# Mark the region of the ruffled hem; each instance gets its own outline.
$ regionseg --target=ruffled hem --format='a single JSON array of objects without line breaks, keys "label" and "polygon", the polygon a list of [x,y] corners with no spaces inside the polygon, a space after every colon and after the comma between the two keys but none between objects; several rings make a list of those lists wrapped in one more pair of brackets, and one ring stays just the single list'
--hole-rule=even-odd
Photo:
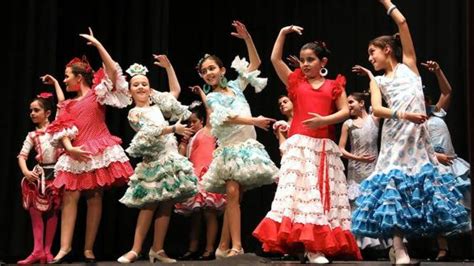
[{"label": "ruffled hem", "polygon": [[62,191],[57,188],[53,185],[53,180],[49,179],[45,180],[45,191],[43,195],[40,191],[40,187],[38,187],[37,183],[27,181],[25,177],[21,184],[22,190],[22,204],[24,209],[27,210],[33,208],[41,212],[56,211],[60,209],[62,200]]},{"label": "ruffled hem", "polygon": [[294,253],[299,251],[320,252],[324,253],[327,257],[336,257],[349,258],[359,260],[363,260],[354,236],[349,231],[345,231],[338,227],[332,229],[327,225],[304,224],[294,223],[288,217],[284,217],[281,223],[275,221],[269,218],[264,218],[253,232],[253,236],[263,243],[263,249],[265,252]]},{"label": "ruffled hem", "polygon": [[55,187],[60,188],[64,187],[65,190],[70,190],[74,191],[79,190],[88,190],[116,185],[123,185],[127,183],[129,178],[133,173],[133,169],[129,162],[121,162],[117,161],[111,163],[106,167],[87,172],[76,174],[70,172],[60,171],[56,171],[56,177],[53,183]]},{"label": "ruffled hem", "polygon": [[202,178],[202,185],[206,191],[217,193],[225,193],[225,184],[227,180],[233,180],[239,183],[244,190],[248,190],[268,184],[274,183],[278,173],[278,169],[270,158],[263,145],[254,139],[250,139],[242,143],[235,145],[223,146],[216,149],[213,155],[213,159],[208,171]]},{"label": "ruffled hem", "polygon": [[196,194],[197,190],[197,178],[194,173],[191,163],[184,157],[176,153],[168,153],[170,154],[160,156],[159,160],[148,162],[143,162],[138,164],[135,170],[135,174],[130,178],[129,187],[124,195],[119,201],[129,207],[133,207],[140,208],[148,204],[162,201],[171,200],[178,202],[182,201]]},{"label": "ruffled hem", "polygon": [[90,172],[96,169],[104,168],[114,162],[128,162],[129,160],[125,153],[120,145],[108,146],[102,153],[100,153],[92,156],[89,160],[85,161],[80,161],[76,160],[71,157],[66,153],[60,156],[55,166],[55,170],[56,172],[60,171],[69,172],[76,174],[80,174],[84,172]]},{"label": "ruffled hem", "polygon": [[175,204],[175,212],[182,215],[189,215],[194,212],[198,212],[205,209],[211,209],[220,212],[224,211],[226,202],[225,194],[212,193],[203,191],[200,191],[193,197],[181,203]]},{"label": "ruffled hem", "polygon": [[361,196],[356,200],[357,208],[353,213],[352,220],[352,232],[357,235],[372,237],[378,237],[383,236],[388,237],[393,236],[395,227],[408,235],[420,235],[451,234],[460,232],[465,230],[470,222],[467,211],[460,202],[462,195],[456,187],[455,178],[451,173],[440,175],[437,168],[430,164],[425,164],[417,175],[410,176],[397,169],[393,169],[387,173],[381,173],[373,175],[361,183]]}]

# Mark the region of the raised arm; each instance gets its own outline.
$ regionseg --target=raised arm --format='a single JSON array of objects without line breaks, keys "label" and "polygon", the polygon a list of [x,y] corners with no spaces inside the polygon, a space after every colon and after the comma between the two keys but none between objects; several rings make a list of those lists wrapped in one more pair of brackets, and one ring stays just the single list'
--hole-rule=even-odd
[{"label": "raised arm", "polygon": [[107,75],[111,80],[114,86],[115,86],[115,78],[117,70],[115,61],[112,58],[105,48],[94,36],[91,28],[89,26],[89,34],[79,34],[79,35],[87,40],[87,45],[90,45],[96,47],[103,62]]},{"label": "raised arm", "polygon": [[436,111],[439,111],[441,109],[447,110],[449,107],[451,96],[452,88],[444,73],[437,62],[430,60],[425,63],[421,63],[423,66],[427,68],[430,72],[435,73],[438,83],[439,88],[441,93],[437,103],[436,104]]},{"label": "raised arm", "polygon": [[200,86],[196,85],[194,86],[188,87],[190,88],[192,92],[200,96],[203,105],[204,105],[206,112],[206,127],[209,129],[213,128],[212,127],[210,121],[210,116],[212,112],[212,109],[208,106],[207,102],[207,98],[206,95]]},{"label": "raised arm", "polygon": [[244,40],[246,45],[249,57],[249,61],[250,61],[247,71],[250,72],[255,70],[259,68],[261,64],[261,61],[251,36],[247,30],[245,25],[242,23],[238,21],[233,21],[231,26],[234,26],[236,32],[232,32],[231,35]]},{"label": "raised arm", "polygon": [[278,76],[283,83],[287,86],[287,81],[288,77],[292,72],[288,65],[284,62],[282,57],[283,53],[283,49],[287,33],[297,32],[301,36],[303,28],[298,26],[291,25],[284,27],[280,30],[279,34],[275,42],[271,55],[271,61]]},{"label": "raised arm", "polygon": [[392,2],[391,0],[378,0],[383,4],[387,11],[387,13],[393,19],[397,26],[399,31],[402,48],[402,53],[403,57],[402,62],[408,66],[412,71],[419,75],[419,72],[417,68],[416,55],[415,50],[409,29],[406,19],[396,6]]},{"label": "raised arm", "polygon": [[177,100],[179,96],[181,91],[181,88],[175,72],[173,67],[166,55],[157,55],[153,54],[154,60],[154,64],[163,68],[165,68],[167,73],[170,92]]},{"label": "raised arm", "polygon": [[48,74],[45,75],[41,77],[40,78],[44,84],[52,85],[54,86],[56,95],[59,103],[63,102],[65,99],[64,93],[63,92],[60,86],[58,81],[52,76]]}]

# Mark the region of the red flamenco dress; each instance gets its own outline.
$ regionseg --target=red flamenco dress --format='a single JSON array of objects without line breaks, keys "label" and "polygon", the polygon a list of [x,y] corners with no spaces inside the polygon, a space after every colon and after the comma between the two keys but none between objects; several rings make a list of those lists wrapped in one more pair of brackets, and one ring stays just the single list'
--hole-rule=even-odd
[{"label": "red flamenco dress", "polygon": [[125,107],[132,102],[128,91],[128,85],[119,65],[115,78],[115,87],[110,79],[101,68],[94,76],[94,84],[84,97],[78,100],[65,100],[60,107],[60,113],[56,120],[50,126],[48,130],[53,136],[52,145],[58,145],[63,137],[70,137],[73,146],[78,146],[91,153],[91,159],[83,162],[75,160],[66,152],[59,158],[55,166],[55,173],[54,186],[68,190],[88,190],[106,187],[112,185],[122,185],[127,183],[129,178],[133,173],[133,169],[123,149],[120,145],[122,141],[117,137],[110,134],[105,121],[105,105],[121,108]]},{"label": "red flamenco dress", "polygon": [[195,174],[198,178],[198,193],[194,196],[185,201],[175,205],[175,212],[184,215],[188,215],[206,209],[212,209],[220,212],[224,211],[226,200],[224,194],[214,193],[205,191],[200,182],[202,181],[202,177],[207,171],[212,161],[213,155],[216,145],[216,139],[207,131],[203,128],[196,133],[189,141],[187,152],[187,156],[193,164]]},{"label": "red flamenco dress", "polygon": [[344,174],[344,166],[340,158],[341,152],[333,140],[335,127],[331,125],[312,129],[303,126],[302,121],[312,117],[309,113],[316,113],[322,116],[331,115],[337,111],[335,101],[341,94],[345,86],[345,78],[339,75],[335,80],[326,79],[320,87],[315,89],[309,84],[300,69],[296,69],[288,78],[288,94],[294,106],[294,117],[290,126],[289,137],[281,146],[282,156],[278,187],[270,210],[254,231],[253,235],[263,243],[264,252],[291,253],[302,252],[323,253],[328,257],[343,259],[362,259],[356,240],[350,231],[351,225],[351,211],[347,191],[346,178]]}]

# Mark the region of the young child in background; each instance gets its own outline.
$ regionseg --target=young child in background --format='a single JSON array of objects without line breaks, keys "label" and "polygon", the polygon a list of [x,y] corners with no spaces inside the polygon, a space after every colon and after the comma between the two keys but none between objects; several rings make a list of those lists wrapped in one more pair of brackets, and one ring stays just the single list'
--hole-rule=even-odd
[{"label": "young child in background", "polygon": [[[355,209],[355,201],[360,194],[359,184],[374,171],[378,154],[378,144],[377,146],[380,119],[372,114],[367,113],[368,106],[370,106],[368,93],[360,92],[353,92],[348,97],[348,102],[351,118],[345,121],[342,126],[339,144],[343,157],[349,160],[348,165],[347,184],[348,182],[348,195],[351,205],[351,209]],[[359,248],[363,250],[367,248],[385,249],[388,245],[385,240],[366,237],[356,237]],[[350,143],[350,152],[346,150],[347,140],[349,139]]]},{"label": "young child in background", "polygon": [[[37,129],[28,133],[18,157],[18,164],[24,176],[21,183],[23,199],[23,207],[30,212],[34,242],[33,252],[25,259],[17,262],[19,264],[24,264],[45,263],[53,260],[51,249],[56,230],[58,218],[58,211],[60,206],[61,200],[60,190],[52,185],[54,178],[54,166],[60,154],[60,149],[57,149],[50,145],[51,135],[45,131],[50,122],[49,118],[52,114],[52,108],[54,105],[52,101],[53,95],[50,93],[40,93],[30,104],[30,117]],[[64,95],[56,79],[49,75],[41,77],[44,83],[54,85],[59,104],[64,101]],[[27,162],[30,152],[33,148],[36,153],[35,159],[37,163],[31,171],[28,167]]]},{"label": "young child in background", "polygon": [[[431,60],[421,64],[427,69],[435,74],[438,81],[438,85],[441,93],[437,102],[434,106],[429,96],[425,95],[425,103],[428,117],[427,126],[430,133],[430,138],[438,161],[450,170],[456,178],[456,186],[463,194],[462,204],[470,213],[471,209],[470,180],[470,164],[462,158],[458,157],[454,149],[448,127],[444,119],[445,119],[449,107],[452,90],[451,86],[444,73],[437,62]],[[437,235],[438,251],[435,261],[449,261],[448,243],[446,237],[442,234]],[[471,228],[471,224],[464,229],[468,232]]]},{"label": "young child in background", "polygon": [[[204,190],[201,184],[197,184],[199,192],[193,197],[184,202],[176,204],[175,208],[175,212],[184,215],[191,215],[192,218],[188,251],[178,259],[181,260],[210,260],[215,258],[215,241],[218,231],[218,224],[217,215],[225,210],[225,195],[221,194],[208,192]],[[207,171],[212,160],[212,155],[216,147],[216,139],[211,133],[211,127],[208,118],[207,109],[205,106],[206,96],[200,87],[195,86],[193,89],[201,98],[203,102],[196,101],[191,104],[190,109],[192,113],[189,119],[189,123],[192,130],[196,133],[190,138],[183,137],[180,143],[179,148],[180,153],[188,157],[193,164],[194,172],[202,183],[202,177]],[[204,216],[206,223],[206,243],[204,253],[199,253],[199,240],[202,216]]]}]

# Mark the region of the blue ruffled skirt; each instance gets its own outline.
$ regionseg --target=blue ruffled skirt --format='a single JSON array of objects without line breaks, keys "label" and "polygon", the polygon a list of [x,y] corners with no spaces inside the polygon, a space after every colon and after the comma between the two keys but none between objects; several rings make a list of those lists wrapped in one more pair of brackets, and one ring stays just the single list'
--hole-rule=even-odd
[{"label": "blue ruffled skirt", "polygon": [[456,177],[450,173],[440,174],[437,167],[430,163],[426,163],[416,175],[408,175],[398,169],[393,169],[386,173],[376,173],[361,183],[361,195],[356,201],[357,208],[353,211],[352,220],[352,232],[356,235],[372,237],[392,237],[396,229],[408,236],[413,235],[420,235],[451,234],[461,232],[469,228],[470,222],[468,213],[460,201],[463,197],[457,186]]}]

